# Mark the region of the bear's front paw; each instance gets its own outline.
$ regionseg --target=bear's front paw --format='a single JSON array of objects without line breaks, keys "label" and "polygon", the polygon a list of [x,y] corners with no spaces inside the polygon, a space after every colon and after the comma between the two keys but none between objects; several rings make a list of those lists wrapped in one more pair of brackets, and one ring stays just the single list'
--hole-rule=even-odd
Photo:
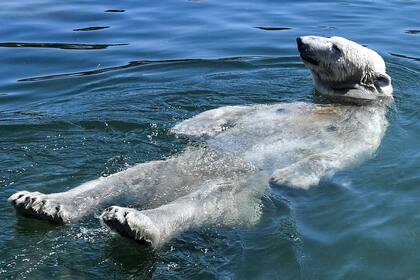
[{"label": "bear's front paw", "polygon": [[272,175],[270,179],[270,184],[281,186],[285,186],[293,188],[309,189],[311,186],[318,185],[320,180],[319,176],[315,176],[315,174],[311,173],[302,172],[298,169],[294,167],[287,167],[280,169],[276,170]]}]

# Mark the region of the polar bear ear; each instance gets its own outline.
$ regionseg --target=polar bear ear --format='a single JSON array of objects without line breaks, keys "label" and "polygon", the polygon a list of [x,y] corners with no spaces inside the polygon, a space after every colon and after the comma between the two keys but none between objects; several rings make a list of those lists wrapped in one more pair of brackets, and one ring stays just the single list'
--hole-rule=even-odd
[{"label": "polar bear ear", "polygon": [[376,86],[383,87],[389,86],[391,83],[391,77],[388,75],[384,73],[380,73],[376,72],[374,74],[374,83]]}]

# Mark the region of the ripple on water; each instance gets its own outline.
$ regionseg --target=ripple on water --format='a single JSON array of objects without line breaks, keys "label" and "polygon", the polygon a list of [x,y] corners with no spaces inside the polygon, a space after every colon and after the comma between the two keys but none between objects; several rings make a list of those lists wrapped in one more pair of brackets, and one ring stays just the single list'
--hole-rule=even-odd
[{"label": "ripple on water", "polygon": [[[0,11],[0,57],[0,227],[0,279],[82,278],[87,279],[119,278],[260,279],[387,279],[416,278],[420,273],[419,264],[420,238],[419,114],[420,70],[418,48],[420,41],[418,26],[419,5],[413,1],[276,1],[167,1],[129,2],[116,6],[108,1],[53,2],[49,0],[4,2]],[[264,198],[262,221],[254,227],[239,226],[231,228],[216,226],[193,230],[180,236],[159,251],[153,251],[111,233],[97,221],[98,213],[74,225],[59,227],[43,222],[16,216],[5,199],[19,189],[49,192],[63,191],[89,180],[116,172],[136,163],[167,157],[183,149],[188,142],[174,137],[167,132],[175,123],[205,110],[225,105],[302,101],[311,101],[312,85],[309,74],[297,55],[295,37],[309,34],[344,36],[369,46],[384,56],[393,81],[396,103],[389,113],[389,128],[374,158],[322,182],[320,186],[307,192],[271,190]],[[144,201],[122,201],[141,208]]]}]

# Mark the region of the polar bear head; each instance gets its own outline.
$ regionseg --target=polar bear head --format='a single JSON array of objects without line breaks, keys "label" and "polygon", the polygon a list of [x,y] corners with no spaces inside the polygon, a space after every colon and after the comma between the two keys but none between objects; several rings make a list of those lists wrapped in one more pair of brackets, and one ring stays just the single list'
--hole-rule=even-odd
[{"label": "polar bear head", "polygon": [[345,102],[360,103],[370,102],[375,100],[384,99],[392,100],[392,90],[391,79],[386,73],[386,69],[384,61],[381,56],[374,51],[368,48],[354,42],[341,37],[331,37],[305,36],[297,38],[298,50],[303,61],[310,71],[312,75],[316,89],[322,94],[330,96]]}]

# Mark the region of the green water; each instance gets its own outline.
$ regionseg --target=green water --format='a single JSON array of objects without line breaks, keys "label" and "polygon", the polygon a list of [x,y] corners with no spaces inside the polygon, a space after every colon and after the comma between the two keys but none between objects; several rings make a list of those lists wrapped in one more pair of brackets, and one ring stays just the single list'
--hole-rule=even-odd
[{"label": "green water", "polygon": [[[0,13],[0,279],[256,279],[420,279],[420,124],[420,21],[420,3],[416,1],[211,1],[72,1],[58,2],[49,0],[22,1],[2,1]],[[295,45],[295,37],[308,34],[346,37],[378,51],[384,58],[393,80],[395,104],[388,115],[390,125],[374,159],[339,173],[309,191],[285,193],[274,189],[263,198],[263,214],[261,222],[255,227],[228,227],[212,226],[186,232],[156,252],[111,233],[97,219],[100,211],[73,225],[57,226],[41,221],[16,216],[13,208],[5,199],[20,189],[47,193],[65,191],[89,180],[116,172],[136,163],[165,158],[185,148],[187,143],[168,134],[169,128],[178,122],[206,110],[226,105],[304,101],[310,102],[313,89],[309,74],[300,60]]]}]

